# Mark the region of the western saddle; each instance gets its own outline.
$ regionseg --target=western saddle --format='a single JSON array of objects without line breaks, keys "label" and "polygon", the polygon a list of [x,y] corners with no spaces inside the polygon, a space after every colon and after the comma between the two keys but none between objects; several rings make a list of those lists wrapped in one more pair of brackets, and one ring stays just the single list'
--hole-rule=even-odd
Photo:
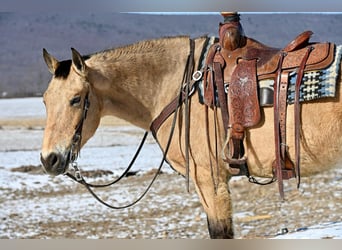
[{"label": "western saddle", "polygon": [[[300,105],[299,101],[300,87],[304,71],[322,69],[328,67],[333,61],[335,45],[330,43],[313,43],[309,42],[312,32],[307,30],[298,36],[283,49],[271,48],[251,38],[245,36],[240,22],[239,13],[221,12],[225,22],[219,24],[219,40],[211,46],[206,59],[206,69],[204,73],[204,103],[211,108],[220,107],[227,140],[224,146],[225,161],[228,165],[228,170],[234,175],[249,175],[247,163],[247,154],[244,141],[246,129],[256,126],[260,121],[260,106],[274,106],[274,113],[275,159],[273,163],[273,174],[278,183],[281,198],[284,199],[283,181],[292,178],[297,178],[297,185],[300,185],[300,161],[299,157],[300,151]],[[290,159],[286,142],[286,126],[287,94],[290,72],[295,72],[297,75],[295,89],[295,99],[294,103],[295,115],[295,158],[294,162]],[[264,79],[274,79],[274,90],[262,95],[257,82]],[[259,100],[259,96],[264,96],[263,100]]]}]

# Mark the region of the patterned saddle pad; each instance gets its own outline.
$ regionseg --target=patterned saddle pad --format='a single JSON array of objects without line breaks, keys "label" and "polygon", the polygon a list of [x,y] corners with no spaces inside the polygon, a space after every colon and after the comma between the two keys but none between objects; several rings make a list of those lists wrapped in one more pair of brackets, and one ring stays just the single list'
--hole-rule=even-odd
[{"label": "patterned saddle pad", "polygon": [[[313,71],[309,71],[305,72],[303,78],[302,83],[300,89],[300,102],[305,102],[323,98],[331,97],[335,97],[336,93],[336,84],[338,79],[340,67],[342,50],[342,45],[338,45],[340,46],[336,46],[335,54],[333,63],[327,68],[323,70]],[[294,104],[295,90],[295,85],[297,76],[296,72],[290,73],[289,82],[287,102],[290,104]],[[264,88],[268,88],[273,94],[274,79],[270,80],[263,80],[259,82],[260,89]],[[264,91],[260,91],[261,93]]]},{"label": "patterned saddle pad", "polygon": [[[305,72],[303,78],[302,83],[300,89],[300,102],[304,102],[311,101],[318,99],[330,97],[335,97],[336,93],[336,85],[340,71],[340,66],[342,54],[342,45],[338,45],[340,46],[336,46],[334,60],[332,64],[327,68],[323,70],[313,71],[309,71]],[[265,93],[272,96],[271,100],[273,101],[274,79],[266,79],[258,82],[260,90],[260,95],[264,95],[262,94]],[[287,100],[288,104],[294,104],[295,86],[297,75],[295,71],[290,74],[289,80],[288,95]],[[198,91],[200,102],[204,105],[203,98],[203,81],[200,81],[198,87]],[[264,103],[260,100],[268,99],[261,96],[259,96],[261,106],[270,106],[274,103]],[[267,89],[267,91],[263,90]]]}]

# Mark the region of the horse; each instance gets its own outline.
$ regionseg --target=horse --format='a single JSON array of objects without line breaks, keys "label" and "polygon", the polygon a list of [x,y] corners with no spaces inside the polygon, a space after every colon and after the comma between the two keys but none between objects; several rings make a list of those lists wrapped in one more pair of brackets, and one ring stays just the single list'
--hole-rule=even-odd
[{"label": "horse", "polygon": [[[53,76],[43,97],[47,115],[41,152],[41,159],[44,170],[49,174],[54,176],[66,173],[73,155],[74,136],[81,120],[83,121],[81,135],[80,148],[94,135],[103,116],[115,116],[149,132],[152,123],[169,103],[180,95],[188,62],[189,54],[193,51],[194,69],[200,68],[202,52],[206,46],[207,36],[192,39],[187,36],[176,36],[137,42],[133,44],[106,50],[83,56],[73,48],[71,60],[59,61],[44,49],[43,56],[50,72]],[[221,151],[224,144],[224,130],[220,115],[220,109],[205,109],[198,94],[194,94],[189,97],[187,110],[184,105],[177,107],[178,112],[177,116],[169,115],[154,135],[163,152],[169,146],[166,157],[168,163],[179,173],[190,178],[193,183],[207,217],[209,236],[213,238],[234,238],[231,197],[228,183],[232,176],[223,157],[215,157],[216,153]],[[336,97],[301,104],[301,176],[308,176],[330,169],[342,158],[342,130],[341,75],[338,75]],[[269,178],[273,176],[272,163],[274,159],[274,146],[273,121],[273,109],[269,107],[261,107],[261,123],[247,130],[246,137],[249,170],[251,175]],[[287,140],[288,145],[294,145],[294,105],[288,105]],[[84,108],[86,100],[90,103],[84,121]],[[295,156],[294,147],[289,147],[289,157]],[[172,128],[174,133],[170,142],[169,138]],[[190,45],[192,40],[195,45],[192,50]],[[188,110],[188,119],[184,116]],[[189,142],[185,141],[186,134]],[[213,168],[213,164],[218,166]]]}]

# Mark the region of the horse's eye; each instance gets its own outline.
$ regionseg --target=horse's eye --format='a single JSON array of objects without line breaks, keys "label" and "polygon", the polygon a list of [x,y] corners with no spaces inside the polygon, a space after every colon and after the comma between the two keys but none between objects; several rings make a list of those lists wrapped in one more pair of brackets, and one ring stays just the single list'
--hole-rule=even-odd
[{"label": "horse's eye", "polygon": [[81,101],[81,96],[76,96],[70,100],[70,105],[73,106],[79,106]]}]

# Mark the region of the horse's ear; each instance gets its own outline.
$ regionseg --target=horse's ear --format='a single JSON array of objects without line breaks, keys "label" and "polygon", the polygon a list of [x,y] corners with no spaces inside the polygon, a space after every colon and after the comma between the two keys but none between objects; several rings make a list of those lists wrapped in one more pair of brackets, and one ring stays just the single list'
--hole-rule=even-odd
[{"label": "horse's ear", "polygon": [[46,63],[49,70],[52,74],[55,74],[55,72],[59,64],[58,60],[49,54],[45,48],[43,48],[43,57]]},{"label": "horse's ear", "polygon": [[72,52],[72,63],[74,67],[80,74],[85,76],[87,72],[86,73],[87,68],[84,60],[78,51],[73,48],[71,48]]}]

